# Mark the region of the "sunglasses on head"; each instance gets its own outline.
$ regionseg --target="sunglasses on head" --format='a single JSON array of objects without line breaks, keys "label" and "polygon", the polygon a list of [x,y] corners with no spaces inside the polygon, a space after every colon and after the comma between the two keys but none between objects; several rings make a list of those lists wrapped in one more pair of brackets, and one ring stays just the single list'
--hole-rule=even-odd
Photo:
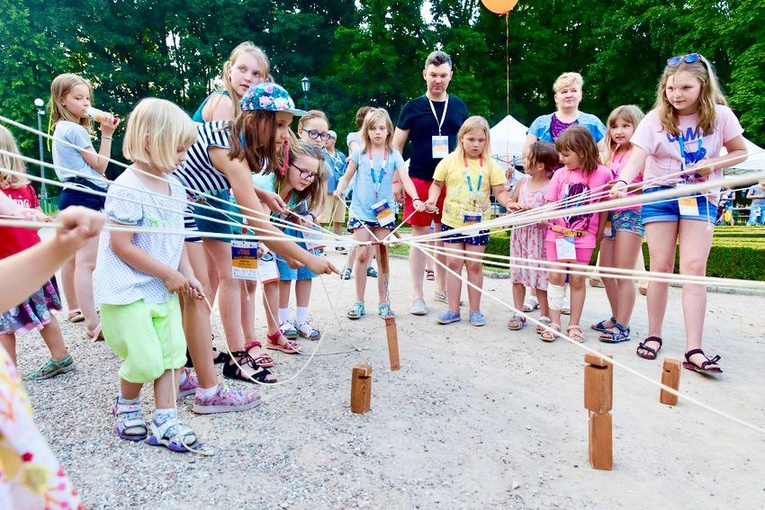
[{"label": "sunglasses on head", "polygon": [[687,64],[691,64],[699,61],[701,56],[697,53],[693,53],[682,56],[674,56],[667,60],[667,66],[674,66],[678,65],[682,62]]}]

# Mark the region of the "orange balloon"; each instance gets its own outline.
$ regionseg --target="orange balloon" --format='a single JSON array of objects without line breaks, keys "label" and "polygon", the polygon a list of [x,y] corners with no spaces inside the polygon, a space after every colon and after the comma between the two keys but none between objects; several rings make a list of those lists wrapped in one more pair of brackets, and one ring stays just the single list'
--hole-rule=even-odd
[{"label": "orange balloon", "polygon": [[517,4],[519,0],[481,0],[484,6],[489,10],[497,14],[506,14],[514,8]]}]

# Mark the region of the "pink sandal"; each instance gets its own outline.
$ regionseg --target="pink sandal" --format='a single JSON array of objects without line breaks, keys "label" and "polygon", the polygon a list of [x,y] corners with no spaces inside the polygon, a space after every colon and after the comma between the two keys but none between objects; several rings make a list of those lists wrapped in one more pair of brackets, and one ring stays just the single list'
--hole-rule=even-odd
[{"label": "pink sandal", "polygon": [[[272,357],[267,352],[261,352],[251,357],[254,363],[257,367],[264,368],[269,368],[273,367],[274,362]],[[255,341],[245,345],[245,351],[248,352],[253,348],[262,348],[262,343]]]},{"label": "pink sandal", "polygon": [[267,334],[268,341],[267,348],[280,351],[286,353],[291,354],[295,354],[299,353],[299,347],[297,343],[293,341],[285,339],[285,343],[281,344],[277,341],[283,336],[282,331],[278,330],[272,334]]}]

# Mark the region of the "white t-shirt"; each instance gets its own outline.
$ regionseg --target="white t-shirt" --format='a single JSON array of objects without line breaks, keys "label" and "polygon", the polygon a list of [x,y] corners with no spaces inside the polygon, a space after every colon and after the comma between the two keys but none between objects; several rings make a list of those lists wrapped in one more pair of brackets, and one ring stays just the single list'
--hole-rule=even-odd
[{"label": "white t-shirt", "polygon": [[[90,135],[84,127],[71,121],[61,120],[56,123],[53,137],[52,154],[56,175],[61,182],[78,177],[87,178],[100,187],[106,188],[107,184],[104,177],[89,165],[82,156],[79,150],[94,146]],[[67,144],[73,144],[76,148]]]}]

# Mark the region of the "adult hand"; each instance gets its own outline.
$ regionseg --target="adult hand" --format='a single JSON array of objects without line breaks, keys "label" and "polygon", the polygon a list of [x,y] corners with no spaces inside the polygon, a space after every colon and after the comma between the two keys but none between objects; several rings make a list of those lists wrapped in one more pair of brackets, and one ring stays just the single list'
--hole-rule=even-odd
[{"label": "adult hand", "polygon": [[73,253],[85,246],[90,239],[99,235],[105,221],[105,216],[95,211],[79,206],[72,206],[59,213],[57,217],[57,222],[59,226],[56,233],[56,241],[62,248],[68,252]]},{"label": "adult hand", "polygon": [[286,204],[282,198],[277,193],[261,190],[259,197],[261,202],[273,212],[278,212],[284,214],[288,212]]},{"label": "adult hand", "polygon": [[314,255],[310,255],[308,262],[306,263],[306,267],[314,273],[319,274],[340,274],[339,270],[330,262],[328,258]]}]

